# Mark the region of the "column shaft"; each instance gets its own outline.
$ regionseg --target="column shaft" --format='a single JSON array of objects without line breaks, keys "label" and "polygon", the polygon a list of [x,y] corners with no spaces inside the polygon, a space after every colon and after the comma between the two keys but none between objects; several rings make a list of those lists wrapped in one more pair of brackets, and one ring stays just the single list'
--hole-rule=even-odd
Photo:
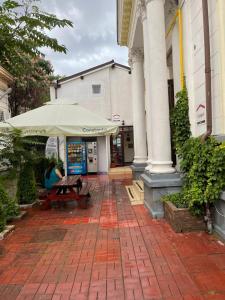
[{"label": "column shaft", "polygon": [[149,71],[148,69],[149,76],[145,79],[149,80],[149,98],[150,106],[149,104],[151,128],[151,164],[146,168],[152,173],[172,173],[175,171],[172,167],[171,154],[170,126],[169,119],[169,109],[168,96],[167,75],[166,52],[165,30],[164,7],[164,0],[146,0],[147,19],[148,29],[148,41],[149,45],[148,49],[149,61]]},{"label": "column shaft", "polygon": [[133,118],[134,140],[134,164],[141,164],[146,163],[147,157],[147,151],[146,147],[147,147],[146,137],[145,114],[144,88],[144,83],[143,60],[143,53],[141,49],[132,49],[130,55],[131,53],[132,65],[132,94],[133,114]]}]

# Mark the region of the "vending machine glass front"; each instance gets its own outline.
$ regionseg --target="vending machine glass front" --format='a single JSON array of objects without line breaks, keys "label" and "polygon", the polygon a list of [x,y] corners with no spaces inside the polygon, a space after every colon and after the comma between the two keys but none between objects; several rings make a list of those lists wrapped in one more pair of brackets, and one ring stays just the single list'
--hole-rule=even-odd
[{"label": "vending machine glass front", "polygon": [[86,158],[86,154],[85,143],[81,142],[68,142],[67,145],[67,174],[70,175],[77,174],[81,174],[85,175],[87,173]]}]

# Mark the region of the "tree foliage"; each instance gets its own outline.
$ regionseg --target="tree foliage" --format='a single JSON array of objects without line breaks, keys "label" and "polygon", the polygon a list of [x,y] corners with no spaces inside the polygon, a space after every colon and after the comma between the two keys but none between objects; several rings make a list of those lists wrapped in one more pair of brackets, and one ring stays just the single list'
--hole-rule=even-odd
[{"label": "tree foliage", "polygon": [[41,50],[44,46],[58,52],[67,53],[66,47],[58,42],[54,37],[49,37],[48,32],[58,27],[62,28],[73,26],[71,21],[64,19],[59,19],[53,14],[42,11],[38,5],[41,0],[5,0],[0,7],[0,64],[9,71],[14,77],[13,91],[10,97],[10,105],[13,116],[28,109],[37,107],[45,101],[48,96],[50,82],[53,70],[51,64],[45,60]]},{"label": "tree foliage", "polygon": [[23,166],[20,171],[19,176],[17,187],[17,199],[20,204],[28,204],[32,203],[36,200],[37,192],[35,177],[34,172],[32,165],[28,162],[23,165]]}]

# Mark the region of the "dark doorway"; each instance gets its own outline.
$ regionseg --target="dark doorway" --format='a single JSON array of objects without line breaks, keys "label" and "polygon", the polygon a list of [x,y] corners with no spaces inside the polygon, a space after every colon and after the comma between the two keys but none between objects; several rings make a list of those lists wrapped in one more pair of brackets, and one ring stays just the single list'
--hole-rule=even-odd
[{"label": "dark doorway", "polygon": [[129,165],[132,163],[134,156],[133,135],[133,127],[131,126],[123,126],[122,128],[121,126],[118,135],[114,137],[111,137],[111,167],[113,167]]},{"label": "dark doorway", "polygon": [[[174,83],[173,79],[169,79],[171,80],[168,80],[168,88],[169,104],[169,109],[170,115],[175,105],[174,90]],[[173,167],[175,167],[177,163],[175,148],[175,146],[172,137],[173,132],[171,127],[171,155],[172,157]]]}]

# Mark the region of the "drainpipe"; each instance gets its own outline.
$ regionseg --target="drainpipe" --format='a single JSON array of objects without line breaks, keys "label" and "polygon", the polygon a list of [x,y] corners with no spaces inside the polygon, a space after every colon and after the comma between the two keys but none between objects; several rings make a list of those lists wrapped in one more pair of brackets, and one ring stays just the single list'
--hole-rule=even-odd
[{"label": "drainpipe", "polygon": [[212,105],[211,84],[211,71],[210,50],[210,45],[209,26],[208,5],[208,0],[202,0],[203,20],[204,38],[205,58],[205,82],[206,102],[206,122],[207,128],[206,126],[206,131],[202,136],[201,138],[203,142],[211,135],[212,131]]},{"label": "drainpipe", "polygon": [[[212,131],[212,105],[211,84],[211,71],[210,50],[210,46],[209,25],[208,4],[208,0],[202,0],[203,21],[204,37],[205,59],[205,81],[206,103],[206,131],[202,136],[201,138],[202,142],[205,142],[207,138],[211,135]],[[211,234],[213,233],[212,222],[212,218],[210,209],[210,205],[207,201],[207,203],[205,203],[205,214],[204,218],[207,228],[208,233]]]},{"label": "drainpipe", "polygon": [[60,85],[58,80],[57,79],[54,85],[55,91],[55,99],[59,98],[58,97],[58,88],[59,88],[62,86]]}]

